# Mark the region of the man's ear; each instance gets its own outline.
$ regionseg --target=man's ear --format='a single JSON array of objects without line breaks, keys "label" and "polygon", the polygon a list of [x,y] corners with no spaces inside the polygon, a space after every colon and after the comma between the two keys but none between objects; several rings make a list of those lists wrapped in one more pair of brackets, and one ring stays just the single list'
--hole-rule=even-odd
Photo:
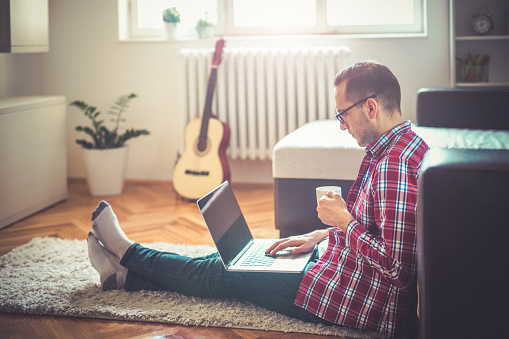
[{"label": "man's ear", "polygon": [[368,107],[369,117],[372,119],[374,119],[378,113],[379,106],[378,105],[377,101],[372,98],[369,98],[366,103]]}]

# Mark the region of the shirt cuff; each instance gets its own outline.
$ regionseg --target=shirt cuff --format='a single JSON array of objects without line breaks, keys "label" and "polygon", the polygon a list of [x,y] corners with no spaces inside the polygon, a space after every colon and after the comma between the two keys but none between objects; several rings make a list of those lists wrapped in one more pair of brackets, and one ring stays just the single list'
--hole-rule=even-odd
[{"label": "shirt cuff", "polygon": [[347,226],[345,234],[345,245],[348,247],[353,248],[357,248],[357,244],[359,239],[366,231],[366,229],[355,220],[351,220]]}]

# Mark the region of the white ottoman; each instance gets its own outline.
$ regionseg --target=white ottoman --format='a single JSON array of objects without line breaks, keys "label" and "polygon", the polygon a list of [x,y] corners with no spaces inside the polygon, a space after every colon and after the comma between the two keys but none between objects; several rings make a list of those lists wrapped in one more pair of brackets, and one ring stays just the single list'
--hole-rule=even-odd
[{"label": "white ottoman", "polygon": [[[339,122],[335,119],[310,122],[286,136],[277,143],[273,151],[273,173],[275,188],[275,218],[276,228],[280,230],[280,237],[306,233],[313,230],[326,227],[317,217],[315,187],[333,185],[342,187],[342,196],[346,200],[351,186],[356,178],[360,165],[365,154],[365,149],[358,146],[356,141],[351,137],[347,131],[341,131]],[[413,130],[422,137],[431,148],[462,149],[502,149],[509,150],[509,131],[481,130],[415,126],[411,125]]]}]

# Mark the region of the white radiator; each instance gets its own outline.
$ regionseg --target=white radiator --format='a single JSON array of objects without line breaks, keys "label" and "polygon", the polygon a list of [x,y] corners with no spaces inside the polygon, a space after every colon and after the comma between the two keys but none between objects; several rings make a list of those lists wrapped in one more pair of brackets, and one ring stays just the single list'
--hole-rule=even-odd
[{"label": "white radiator", "polygon": [[[217,84],[213,105],[213,113],[222,121],[230,126],[231,136],[228,154],[233,159],[271,159],[273,146],[283,137],[308,122],[320,119],[330,119],[335,113],[333,90],[333,80],[336,73],[346,65],[346,59],[351,52],[346,46],[337,47],[293,48],[225,48],[217,76]],[[185,49],[181,51],[182,69],[182,131],[190,120],[201,117],[204,108],[213,49]]]}]

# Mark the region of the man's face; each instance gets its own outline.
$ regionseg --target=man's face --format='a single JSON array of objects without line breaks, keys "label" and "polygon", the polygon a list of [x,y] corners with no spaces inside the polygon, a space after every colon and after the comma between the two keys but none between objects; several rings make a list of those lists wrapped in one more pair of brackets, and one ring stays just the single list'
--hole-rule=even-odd
[{"label": "man's face", "polygon": [[[356,140],[359,146],[365,147],[378,139],[378,134],[376,129],[375,120],[370,118],[369,111],[369,110],[365,101],[352,108],[347,112],[341,116],[344,122],[339,124],[342,130],[348,130],[349,134]],[[335,87],[335,99],[336,109],[340,112],[355,103],[345,100],[346,83],[344,82]]]}]

